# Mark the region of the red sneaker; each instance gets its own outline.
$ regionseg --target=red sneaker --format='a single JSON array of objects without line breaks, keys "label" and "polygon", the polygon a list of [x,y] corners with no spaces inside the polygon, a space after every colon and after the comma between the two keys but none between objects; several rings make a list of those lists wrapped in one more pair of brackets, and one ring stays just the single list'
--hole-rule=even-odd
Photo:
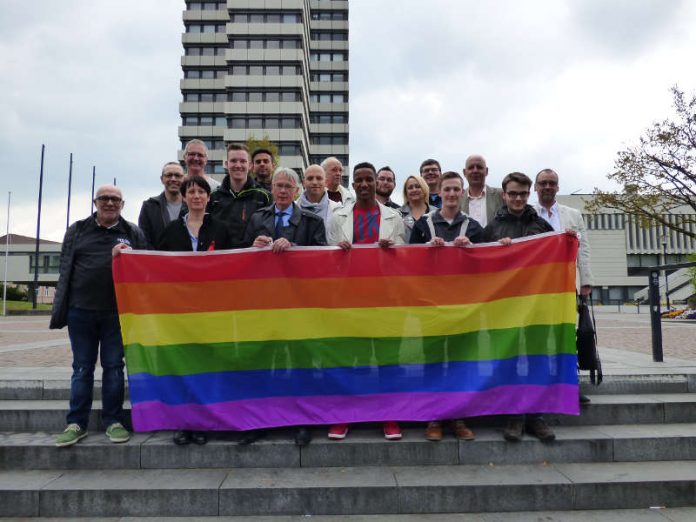
[{"label": "red sneaker", "polygon": [[402,434],[398,423],[393,421],[383,423],[383,428],[385,439],[390,440],[398,440],[402,438]]},{"label": "red sneaker", "polygon": [[341,440],[345,438],[348,432],[349,426],[348,424],[335,424],[330,427],[328,434],[328,438],[334,440]]}]

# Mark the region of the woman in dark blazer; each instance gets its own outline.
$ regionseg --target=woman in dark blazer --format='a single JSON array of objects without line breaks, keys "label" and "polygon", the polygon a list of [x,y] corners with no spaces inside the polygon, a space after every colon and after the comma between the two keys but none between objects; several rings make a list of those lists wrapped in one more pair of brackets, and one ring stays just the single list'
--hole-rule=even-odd
[{"label": "woman in dark blazer", "polygon": [[173,251],[206,251],[232,249],[232,242],[226,225],[205,212],[206,206],[210,198],[211,189],[206,180],[200,176],[189,177],[182,183],[181,191],[188,210],[187,214],[169,224],[162,233],[156,246],[158,250]]},{"label": "woman in dark blazer", "polygon": [[[189,213],[169,223],[162,233],[157,244],[157,250],[174,251],[207,251],[229,249],[233,246],[227,227],[222,223],[205,212],[210,197],[211,189],[207,181],[202,176],[190,176],[181,184],[181,191]],[[174,444],[183,445],[193,442],[204,445],[207,441],[207,433],[198,431],[178,430],[173,437]]]}]

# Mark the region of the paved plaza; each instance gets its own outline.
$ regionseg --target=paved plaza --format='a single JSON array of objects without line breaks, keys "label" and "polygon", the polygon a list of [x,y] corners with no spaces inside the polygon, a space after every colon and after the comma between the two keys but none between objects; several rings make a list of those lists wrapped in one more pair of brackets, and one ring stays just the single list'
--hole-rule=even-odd
[{"label": "paved plaza", "polygon": [[[71,357],[67,329],[59,330],[48,330],[48,316],[27,317],[23,316],[0,317],[0,368],[24,367],[63,368],[71,366]],[[620,311],[615,307],[596,308],[596,314],[600,354],[607,370],[611,370],[612,363],[629,358],[633,361],[651,361],[651,337],[650,320],[646,307],[641,307],[641,313],[637,313],[635,308]],[[671,366],[676,363],[685,366],[696,366],[696,322],[667,321],[662,323],[665,366]],[[629,352],[635,356],[626,355],[622,357],[621,352]]]}]

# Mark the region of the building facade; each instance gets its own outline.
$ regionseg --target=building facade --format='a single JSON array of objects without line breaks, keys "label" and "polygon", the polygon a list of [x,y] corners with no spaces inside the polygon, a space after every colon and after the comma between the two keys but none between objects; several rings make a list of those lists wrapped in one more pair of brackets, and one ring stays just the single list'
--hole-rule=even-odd
[{"label": "building facade", "polygon": [[[10,233],[8,242],[8,236],[0,236],[0,277],[4,277],[6,266],[8,285],[29,287],[33,284],[36,260],[36,243],[34,238]],[[39,242],[38,277],[39,284],[37,298],[37,303],[52,303],[55,290],[55,285],[58,279],[60,263],[61,243],[42,239]],[[0,299],[2,298],[0,290]]]},{"label": "building facade", "polygon": [[[592,199],[592,195],[557,195],[557,201],[561,204],[576,208],[583,214],[591,249],[591,266],[594,279],[593,295],[597,301],[607,304],[633,301],[636,293],[648,285],[649,267],[667,264],[687,262],[690,254],[696,253],[696,239],[663,227],[644,227],[637,218],[612,210],[590,214],[585,209],[585,204]],[[693,212],[691,208],[676,209],[668,218],[674,223],[681,219],[685,213]],[[688,225],[691,232],[696,233],[696,225],[692,224]]]},{"label": "building facade", "polygon": [[[348,81],[349,67],[348,44],[348,0],[228,0],[224,1],[187,1],[183,17],[184,26],[181,88],[183,99],[180,105],[181,121],[179,136],[182,146],[193,137],[203,140],[209,148],[208,173],[220,179],[224,176],[225,146],[231,142],[244,142],[250,137],[261,139],[266,137],[278,146],[281,165],[299,170],[333,155],[348,164]],[[184,159],[182,149],[178,158]]]}]

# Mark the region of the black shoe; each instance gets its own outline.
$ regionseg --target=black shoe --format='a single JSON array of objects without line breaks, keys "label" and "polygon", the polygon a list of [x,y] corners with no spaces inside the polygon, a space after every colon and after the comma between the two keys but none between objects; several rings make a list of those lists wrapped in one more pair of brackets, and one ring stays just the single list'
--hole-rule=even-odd
[{"label": "black shoe", "polygon": [[308,428],[303,426],[298,428],[296,432],[294,440],[295,440],[295,445],[299,447],[303,447],[308,446],[312,439],[311,433]]},{"label": "black shoe", "polygon": [[536,437],[542,441],[547,442],[555,440],[555,434],[550,426],[546,422],[546,421],[540,418],[532,420],[526,424],[526,429],[527,433]]},{"label": "black shoe", "polygon": [[524,433],[524,421],[520,419],[514,419],[508,420],[503,432],[504,439],[510,442],[517,442],[521,441]]},{"label": "black shoe", "polygon": [[192,433],[189,431],[184,430],[180,430],[175,432],[173,436],[173,442],[177,445],[186,445],[190,443],[192,439],[191,437]]},{"label": "black shoe", "polygon": [[238,445],[247,445],[252,444],[265,436],[266,434],[265,430],[251,430],[243,433],[238,441]]},{"label": "black shoe", "polygon": [[579,400],[580,404],[587,404],[591,402],[591,399],[587,396],[581,393],[579,396]]},{"label": "black shoe", "polygon": [[206,432],[194,431],[195,432],[191,432],[191,439],[195,444],[200,445],[205,445],[207,442],[207,436]]}]

